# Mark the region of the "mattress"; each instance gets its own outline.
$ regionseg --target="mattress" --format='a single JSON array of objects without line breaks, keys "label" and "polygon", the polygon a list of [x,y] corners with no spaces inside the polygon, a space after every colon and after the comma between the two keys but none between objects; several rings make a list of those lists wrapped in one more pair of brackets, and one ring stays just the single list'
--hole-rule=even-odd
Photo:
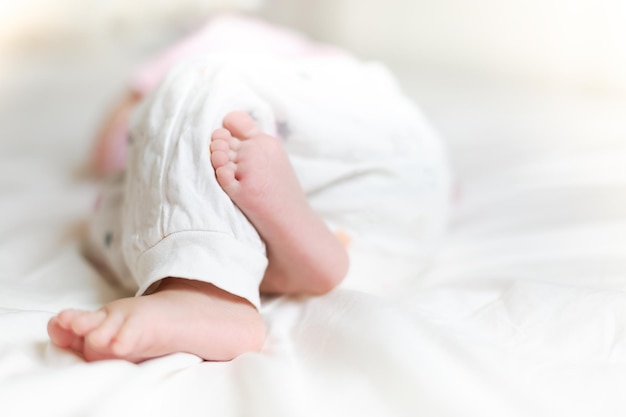
[{"label": "mattress", "polygon": [[[350,284],[322,297],[280,297],[265,299],[261,311],[269,331],[264,349],[225,363],[205,362],[192,355],[180,353],[137,364],[114,360],[91,363],[49,344],[45,324],[58,310],[68,307],[94,309],[123,294],[101,277],[80,253],[80,238],[99,185],[81,173],[93,132],[104,110],[119,89],[132,57],[113,68],[109,59],[118,52],[111,51],[88,63],[84,56],[44,56],[2,86],[0,151],[0,415],[5,416],[298,416],[620,416],[626,413],[623,389],[626,383],[626,179],[626,99],[605,93],[573,92],[467,74],[396,67],[402,83],[445,138],[458,186],[447,236],[426,268],[390,292],[359,284],[358,270]],[[388,280],[403,271],[389,270]],[[367,265],[367,259],[355,259],[356,264]]]}]

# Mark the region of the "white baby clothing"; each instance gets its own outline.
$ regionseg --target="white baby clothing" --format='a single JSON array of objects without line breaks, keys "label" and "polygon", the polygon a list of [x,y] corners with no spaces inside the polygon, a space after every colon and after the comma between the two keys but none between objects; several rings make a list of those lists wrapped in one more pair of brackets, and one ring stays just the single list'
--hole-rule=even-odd
[{"label": "white baby clothing", "polygon": [[157,89],[145,99],[135,114],[130,128],[128,165],[125,174],[112,181],[105,190],[90,230],[90,252],[110,269],[125,286],[142,295],[166,276],[205,281],[247,300],[259,308],[259,288],[267,263],[264,243],[254,228],[218,185],[210,160],[209,145],[212,132],[221,126],[225,115],[234,110],[248,111],[264,132],[280,138],[311,205],[332,229],[342,231],[352,238],[351,251],[374,254],[387,263],[394,257],[408,263],[422,264],[443,232],[449,199],[450,175],[441,143],[412,103],[403,96],[389,72],[377,63],[362,63],[346,55],[315,56],[292,58],[254,54],[215,53],[184,61],[173,68]]}]

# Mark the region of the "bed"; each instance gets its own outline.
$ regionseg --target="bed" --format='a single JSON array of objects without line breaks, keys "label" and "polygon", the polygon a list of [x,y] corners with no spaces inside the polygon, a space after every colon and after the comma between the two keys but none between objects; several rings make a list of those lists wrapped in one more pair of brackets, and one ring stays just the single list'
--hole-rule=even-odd
[{"label": "bed", "polygon": [[0,361],[0,416],[288,416],[623,416],[626,412],[626,191],[626,99],[618,96],[576,93],[450,71],[444,72],[415,67],[396,67],[400,80],[445,138],[458,185],[446,239],[426,269],[392,291],[380,292],[354,281],[323,297],[280,297],[263,300],[262,313],[269,330],[264,350],[226,363],[204,362],[192,355],[176,354],[135,365],[120,360],[90,363],[50,345],[45,324],[56,311],[69,306],[94,309],[122,294],[103,279],[80,253],[80,237],[97,192],[97,183],[81,172],[90,139],[104,109],[121,89],[123,76],[141,57],[133,50],[121,51],[104,46],[97,53],[86,49],[72,54],[59,50],[38,54],[3,82],[0,106]]}]

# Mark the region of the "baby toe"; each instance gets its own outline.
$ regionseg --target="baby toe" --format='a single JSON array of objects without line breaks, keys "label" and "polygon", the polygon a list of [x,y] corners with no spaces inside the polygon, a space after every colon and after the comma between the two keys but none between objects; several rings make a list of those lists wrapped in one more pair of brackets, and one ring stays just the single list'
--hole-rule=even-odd
[{"label": "baby toe", "polygon": [[61,326],[57,317],[54,317],[48,322],[47,331],[53,344],[61,348],[67,348],[71,346],[74,341],[77,337],[73,332]]},{"label": "baby toe", "polygon": [[261,133],[254,119],[247,113],[240,111],[235,111],[228,114],[223,121],[223,125],[234,137],[242,139],[248,139]]},{"label": "baby toe", "polygon": [[218,128],[213,132],[212,137],[212,141],[226,141],[226,142],[232,137],[230,131],[224,128]]},{"label": "baby toe", "polygon": [[231,163],[216,169],[216,177],[221,187],[229,194],[235,191],[237,183],[235,175],[235,171],[234,164]]},{"label": "baby toe", "polygon": [[101,310],[93,312],[90,311],[82,312],[75,317],[72,323],[72,330],[77,334],[83,336],[97,327],[104,321],[106,317],[106,313]]},{"label": "baby toe", "polygon": [[117,314],[108,314],[103,322],[95,329],[85,336],[85,342],[91,350],[101,351],[108,348],[113,340],[117,335],[125,319],[123,315]]},{"label": "baby toe", "polygon": [[226,140],[215,140],[210,143],[210,151],[213,152],[219,151],[226,152],[230,151],[230,148]]},{"label": "baby toe", "polygon": [[221,151],[222,150],[218,151],[215,151],[211,153],[211,157],[210,157],[212,165],[216,169],[223,167],[229,163],[230,161],[230,157],[229,152]]}]

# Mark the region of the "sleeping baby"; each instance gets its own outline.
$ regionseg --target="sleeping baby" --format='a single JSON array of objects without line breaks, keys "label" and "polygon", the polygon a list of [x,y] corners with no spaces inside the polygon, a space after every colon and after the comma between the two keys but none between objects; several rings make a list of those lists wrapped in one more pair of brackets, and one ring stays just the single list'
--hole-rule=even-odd
[{"label": "sleeping baby", "polygon": [[228,361],[244,353],[262,350],[266,329],[260,313],[261,294],[322,295],[336,288],[349,273],[349,249],[374,238],[407,248],[441,233],[445,219],[450,179],[440,143],[382,65],[362,62],[335,48],[314,44],[294,33],[245,18],[224,16],[212,19],[204,28],[141,69],[133,81],[132,91],[116,109],[97,142],[92,164],[98,173],[109,175],[91,222],[86,247],[87,255],[136,296],[113,301],[96,311],[64,310],[50,320],[47,328],[53,345],[76,352],[87,360],[124,359],[135,363],[176,352],[187,352],[212,361]]}]

